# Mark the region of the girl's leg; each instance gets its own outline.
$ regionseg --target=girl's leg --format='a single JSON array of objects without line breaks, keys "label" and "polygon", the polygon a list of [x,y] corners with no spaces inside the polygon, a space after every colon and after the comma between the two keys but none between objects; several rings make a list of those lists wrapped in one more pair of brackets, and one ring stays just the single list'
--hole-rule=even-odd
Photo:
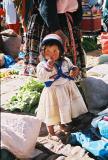
[{"label": "girl's leg", "polygon": [[47,126],[48,133],[51,135],[55,135],[54,128],[54,126],[52,124],[51,126]]},{"label": "girl's leg", "polygon": [[48,132],[49,133],[48,138],[51,140],[58,141],[56,142],[60,141],[60,138],[55,134],[54,130],[54,126],[52,124],[51,126],[47,126]]}]

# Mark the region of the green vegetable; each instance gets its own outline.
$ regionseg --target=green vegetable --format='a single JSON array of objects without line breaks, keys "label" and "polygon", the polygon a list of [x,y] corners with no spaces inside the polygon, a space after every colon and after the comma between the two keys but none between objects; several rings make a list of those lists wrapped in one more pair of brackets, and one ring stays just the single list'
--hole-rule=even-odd
[{"label": "green vegetable", "polygon": [[12,111],[12,112],[17,111],[25,112],[26,113],[30,114],[34,114],[39,102],[40,96],[43,89],[44,85],[43,83],[38,82],[32,78],[30,80],[29,78],[29,82],[28,80],[22,87],[21,86],[18,92],[15,96],[11,97],[11,98],[7,105],[6,104],[6,109]]},{"label": "green vegetable", "polygon": [[93,37],[84,37],[83,40],[82,44],[85,51],[87,52],[99,49],[99,46],[97,44],[97,40],[95,36],[95,38]]}]

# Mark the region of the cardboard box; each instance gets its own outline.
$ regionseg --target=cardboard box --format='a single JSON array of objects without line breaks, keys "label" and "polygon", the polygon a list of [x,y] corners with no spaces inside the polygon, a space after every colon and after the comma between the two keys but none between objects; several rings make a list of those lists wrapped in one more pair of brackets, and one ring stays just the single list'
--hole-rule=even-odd
[{"label": "cardboard box", "polygon": [[93,16],[83,16],[82,22],[81,25],[82,32],[96,32],[101,30],[101,16],[100,15],[96,16],[97,15]]}]

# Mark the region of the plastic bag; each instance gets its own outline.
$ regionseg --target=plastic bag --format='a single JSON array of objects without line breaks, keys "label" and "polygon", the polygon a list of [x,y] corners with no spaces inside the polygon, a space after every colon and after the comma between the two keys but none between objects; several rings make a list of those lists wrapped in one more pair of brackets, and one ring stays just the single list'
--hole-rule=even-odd
[{"label": "plastic bag", "polygon": [[108,32],[105,32],[101,33],[101,39],[100,42],[101,40],[102,50],[103,55],[104,54],[108,54]]}]

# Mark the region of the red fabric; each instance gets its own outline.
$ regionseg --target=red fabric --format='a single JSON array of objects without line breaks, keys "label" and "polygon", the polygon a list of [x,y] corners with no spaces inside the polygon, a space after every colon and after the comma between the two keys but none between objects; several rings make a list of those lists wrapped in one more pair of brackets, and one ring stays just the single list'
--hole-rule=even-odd
[{"label": "red fabric", "polygon": [[25,12],[26,5],[26,1],[25,0],[21,1],[23,2],[22,5],[23,5],[22,16],[22,20],[24,28],[24,32],[26,32],[26,26],[24,22]]},{"label": "red fabric", "polygon": [[1,7],[0,10],[0,16],[3,16],[5,13]]},{"label": "red fabric", "polygon": [[9,29],[13,29],[18,35],[19,33],[20,27],[20,23],[18,22],[15,24],[8,24],[7,27]]},{"label": "red fabric", "polygon": [[74,65],[76,65],[77,57],[76,49],[75,42],[73,34],[72,25],[70,24],[73,24],[73,20],[71,16],[69,15],[71,14],[65,13],[66,15],[68,27],[71,41],[70,44],[73,49],[74,53],[73,52],[74,58]]}]

